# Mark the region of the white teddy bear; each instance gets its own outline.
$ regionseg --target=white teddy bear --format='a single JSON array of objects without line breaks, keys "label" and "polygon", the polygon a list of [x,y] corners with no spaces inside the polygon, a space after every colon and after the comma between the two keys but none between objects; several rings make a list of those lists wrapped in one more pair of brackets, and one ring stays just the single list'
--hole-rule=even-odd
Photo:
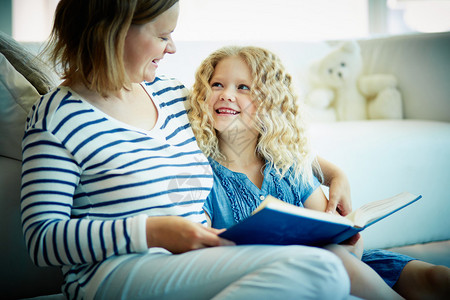
[{"label": "white teddy bear", "polygon": [[306,105],[312,120],[321,121],[379,119],[402,119],[402,102],[401,95],[397,88],[397,80],[394,75],[383,74],[365,75],[361,76],[362,62],[359,45],[353,40],[342,44],[311,65],[309,73],[310,79],[310,89],[305,98]]}]

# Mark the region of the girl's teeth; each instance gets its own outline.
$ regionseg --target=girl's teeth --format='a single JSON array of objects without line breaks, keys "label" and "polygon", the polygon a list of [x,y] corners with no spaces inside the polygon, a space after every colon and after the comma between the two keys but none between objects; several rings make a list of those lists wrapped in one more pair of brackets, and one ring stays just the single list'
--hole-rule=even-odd
[{"label": "girl's teeth", "polygon": [[234,115],[238,113],[239,112],[233,111],[235,110],[223,109],[219,109],[217,112],[221,114],[232,114]]}]

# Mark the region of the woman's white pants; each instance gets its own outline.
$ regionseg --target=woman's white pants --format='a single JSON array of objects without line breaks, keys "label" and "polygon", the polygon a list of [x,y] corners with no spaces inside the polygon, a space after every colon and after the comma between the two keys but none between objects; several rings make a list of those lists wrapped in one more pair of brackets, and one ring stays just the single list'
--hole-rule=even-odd
[{"label": "woman's white pants", "polygon": [[152,253],[132,256],[113,271],[101,285],[95,299],[231,299],[235,300],[242,299],[322,299],[344,299],[348,297],[350,289],[350,281],[341,261],[332,253],[320,248],[301,246],[270,246],[257,245],[253,246],[236,246],[207,248],[176,255],[165,253]]}]

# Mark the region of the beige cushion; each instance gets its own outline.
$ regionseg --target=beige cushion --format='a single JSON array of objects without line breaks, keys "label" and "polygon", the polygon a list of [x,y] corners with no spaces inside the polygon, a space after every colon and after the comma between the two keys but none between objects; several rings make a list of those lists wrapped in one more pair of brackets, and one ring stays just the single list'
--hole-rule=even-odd
[{"label": "beige cushion", "polygon": [[9,62],[2,53],[0,55],[0,155],[16,159],[21,161],[21,143],[23,135],[26,118],[31,107],[40,97],[38,92]]},{"label": "beige cushion", "polygon": [[21,142],[23,135],[26,118],[30,109],[35,102],[39,99],[40,95],[47,93],[53,84],[54,85],[51,71],[40,60],[12,38],[4,33],[0,31],[0,155],[14,159],[21,160]]}]

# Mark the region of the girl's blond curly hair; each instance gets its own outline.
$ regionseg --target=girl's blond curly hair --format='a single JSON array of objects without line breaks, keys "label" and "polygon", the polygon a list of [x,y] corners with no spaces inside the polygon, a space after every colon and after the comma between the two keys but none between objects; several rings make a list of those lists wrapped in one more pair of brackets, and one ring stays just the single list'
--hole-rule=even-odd
[{"label": "girl's blond curly hair", "polygon": [[222,163],[226,163],[226,157],[220,152],[218,138],[213,124],[214,120],[209,109],[207,100],[211,93],[210,79],[213,75],[216,66],[222,59],[230,57],[239,57],[244,60],[250,69],[253,80],[250,89],[251,96],[257,107],[256,118],[256,126],[259,133],[256,152],[283,177],[289,169],[295,181],[300,178],[305,183],[311,183],[314,171],[321,178],[321,173],[315,155],[311,152],[310,142],[306,133],[306,126],[302,116],[301,104],[293,90],[291,75],[287,73],[279,58],[273,53],[263,48],[249,46],[245,47],[229,46],[218,49],[207,57],[200,65],[195,74],[195,81],[188,102],[188,115],[200,149],[208,156]]}]

